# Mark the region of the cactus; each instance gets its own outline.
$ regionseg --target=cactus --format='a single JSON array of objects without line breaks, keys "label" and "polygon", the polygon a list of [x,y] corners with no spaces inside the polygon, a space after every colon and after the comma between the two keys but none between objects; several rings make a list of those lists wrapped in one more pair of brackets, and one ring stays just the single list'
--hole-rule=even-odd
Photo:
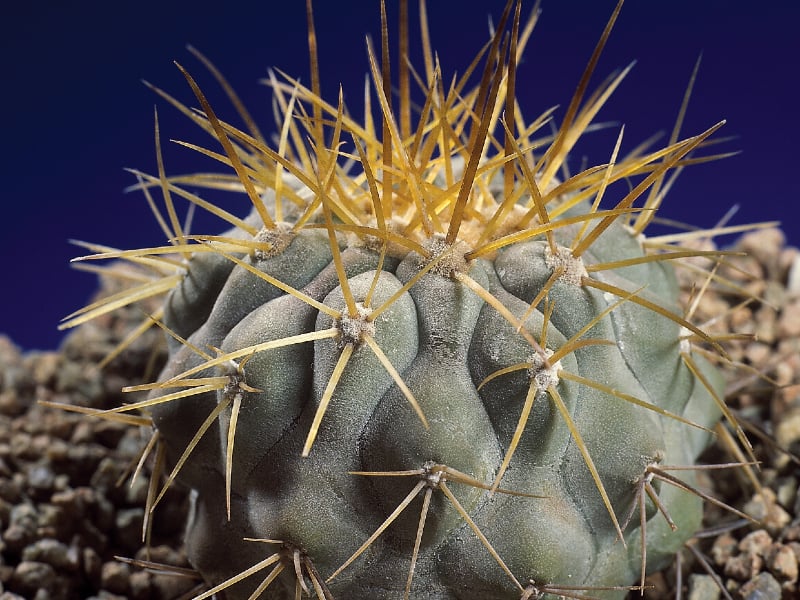
[{"label": "cactus", "polygon": [[[448,91],[438,66],[427,60],[421,76],[425,100],[415,123],[411,118],[409,66],[399,58],[400,108],[392,109],[388,60],[380,67],[371,46],[368,51],[382,128],[320,98],[313,19],[309,18],[313,87],[271,76],[281,135],[273,148],[252,127],[246,133],[220,120],[189,73],[180,67],[203,110],[198,114],[156,87],[157,92],[217,138],[224,153],[203,150],[237,174],[188,178],[191,186],[239,187],[254,204],[244,220],[202,200],[164,172],[159,152],[159,175],[137,172],[140,190],[161,190],[167,215],[160,216],[171,245],[122,252],[94,246],[90,259],[120,258],[149,267],[154,276],[125,294],[83,309],[64,324],[69,327],[146,296],[165,294],[163,310],[145,320],[166,330],[170,357],[157,382],[131,388],[150,397],[101,414],[112,419],[140,410],[139,422],[155,428],[149,449],[156,455],[148,515],[173,483],[194,490],[186,541],[189,559],[210,587],[199,599],[221,592],[230,598],[383,598],[521,600],[548,596],[619,597],[650,570],[663,568],[700,524],[704,494],[696,489],[692,468],[723,413],[747,449],[747,442],[722,398],[722,347],[691,321],[692,306],[682,306],[673,262],[707,253],[666,246],[643,236],[661,201],[664,183],[722,124],[678,142],[677,133],[666,148],[617,160],[622,133],[608,163],[559,180],[570,150],[625,75],[622,71],[585,100],[588,80],[622,3],[617,6],[556,133],[542,133],[550,113],[526,125],[514,101],[515,67],[537,15],[523,23],[519,3],[509,2],[487,47],[479,87],[467,89],[478,59]],[[179,196],[216,213],[231,226],[223,235],[189,235],[181,229],[174,202]],[[423,28],[425,56],[433,55]]]}]

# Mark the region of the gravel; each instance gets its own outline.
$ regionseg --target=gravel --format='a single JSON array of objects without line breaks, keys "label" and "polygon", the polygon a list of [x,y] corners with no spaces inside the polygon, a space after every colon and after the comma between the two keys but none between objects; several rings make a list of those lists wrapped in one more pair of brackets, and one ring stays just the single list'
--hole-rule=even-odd
[{"label": "gravel", "polygon": [[[148,431],[41,405],[40,400],[105,410],[132,399],[121,394],[122,386],[142,383],[153,377],[163,359],[159,332],[149,332],[102,371],[95,366],[143,316],[137,308],[80,327],[69,336],[59,351],[21,353],[9,338],[0,335],[0,600],[23,598],[54,600],[130,598],[138,600],[166,600],[178,597],[196,583],[192,580],[154,574],[115,560],[115,556],[147,558],[147,552],[140,553],[148,472],[143,473],[132,485],[125,479],[147,441]],[[181,551],[181,520],[154,533],[150,554],[178,566],[189,567]],[[173,489],[164,497],[165,506],[182,514],[186,509],[186,494]],[[113,281],[104,281],[103,295],[115,292]]]}]

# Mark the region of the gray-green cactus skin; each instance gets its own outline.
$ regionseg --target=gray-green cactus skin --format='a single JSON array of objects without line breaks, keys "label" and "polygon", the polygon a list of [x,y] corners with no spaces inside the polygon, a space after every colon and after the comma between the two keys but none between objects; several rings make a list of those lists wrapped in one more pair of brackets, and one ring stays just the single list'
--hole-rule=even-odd
[{"label": "gray-green cactus skin", "polygon": [[[364,477],[352,472],[416,470],[432,464],[444,465],[491,484],[509,447],[535,373],[533,366],[483,381],[498,370],[531,361],[533,348],[497,310],[448,273],[430,270],[375,319],[373,336],[416,398],[429,423],[427,430],[375,354],[359,343],[340,378],[308,458],[300,454],[319,403],[341,353],[343,336],[255,352],[241,371],[247,384],[260,392],[243,392],[232,454],[231,519],[226,515],[225,486],[228,410],[208,429],[177,478],[196,492],[186,539],[190,561],[212,583],[219,583],[257,563],[274,551],[243,537],[279,539],[307,554],[323,578],[334,572],[369,537],[424,476]],[[547,325],[540,306],[524,323],[528,332],[554,353],[595,319],[583,338],[609,341],[583,346],[558,361],[563,372],[603,384],[617,395],[556,375],[557,390],[588,451],[613,508],[620,516],[632,507],[637,483],[650,463],[692,465],[709,440],[707,432],[624,400],[623,393],[710,428],[720,416],[713,398],[682,360],[681,326],[646,307],[561,277],[550,286]],[[495,493],[453,481],[449,488],[517,578],[575,586],[628,585],[639,577],[639,527],[628,526],[623,545],[583,455],[554,401],[544,388],[538,391],[523,434],[502,481],[502,488],[539,496],[535,498]],[[227,352],[342,325],[317,309],[218,255],[204,252],[191,261],[186,282],[169,296],[166,324],[196,348],[215,347]],[[519,599],[520,591],[443,493],[432,494],[410,597],[422,599]],[[422,500],[416,499],[366,551],[327,585],[336,598],[399,598],[406,586]],[[246,255],[240,260],[340,312],[347,309],[326,233],[319,229],[300,230],[277,255]],[[492,260],[476,259],[463,266],[465,273],[520,318],[554,273],[548,242],[542,237],[506,246]],[[674,533],[648,502],[647,567],[662,568],[700,524],[701,500],[685,492],[661,485],[660,497],[678,528]],[[230,388],[154,406],[151,413],[173,463]],[[677,313],[678,288],[672,267],[664,262],[651,262],[598,273],[598,278]],[[373,284],[380,253],[340,237],[341,256],[353,298],[361,303]],[[638,240],[623,226],[614,224],[582,255],[585,267],[644,256]],[[371,306],[380,306],[421,270],[427,260],[413,252],[383,261]],[[205,361],[187,345],[173,343],[163,380]],[[265,593],[267,598],[292,598],[295,573],[286,571]],[[247,597],[260,580],[257,576],[226,590],[227,597]],[[720,376],[699,356],[694,357],[705,377],[721,390]],[[575,228],[558,228],[555,238],[562,247],[573,241]],[[231,373],[224,366],[202,373],[207,376]]]}]

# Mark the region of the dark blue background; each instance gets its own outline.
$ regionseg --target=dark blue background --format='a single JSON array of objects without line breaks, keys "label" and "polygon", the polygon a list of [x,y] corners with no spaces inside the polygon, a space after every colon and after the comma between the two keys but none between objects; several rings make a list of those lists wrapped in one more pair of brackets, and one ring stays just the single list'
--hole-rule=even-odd
[{"label": "dark blue background", "polygon": [[[71,237],[128,248],[164,242],[141,196],[121,191],[134,181],[123,166],[155,172],[152,125],[154,103],[159,106],[163,141],[173,137],[207,143],[207,139],[139,82],[144,77],[194,106],[196,102],[171,60],[178,60],[193,72],[223,118],[233,119],[233,112],[202,67],[184,49],[189,42],[209,56],[230,80],[266,131],[273,131],[268,90],[257,82],[274,65],[308,82],[304,5],[302,0],[247,2],[160,1],[142,0],[135,2],[30,2],[4,8],[0,24],[2,151],[0,201],[2,207],[0,329],[26,348],[54,348],[61,336],[55,329],[60,318],[84,304],[96,286],[93,276],[70,270],[67,260],[81,251],[66,242]],[[734,223],[781,219],[791,243],[800,245],[798,154],[800,131],[797,95],[800,3],[790,0],[756,4],[729,0],[628,0],[593,81],[596,85],[611,71],[637,58],[637,65],[598,118],[627,124],[623,153],[657,131],[670,131],[696,57],[703,51],[703,60],[683,133],[696,134],[723,118],[729,120],[720,135],[736,138],[719,149],[743,151],[737,157],[685,170],[669,196],[664,215],[710,227],[734,204],[742,205]],[[560,117],[614,4],[612,0],[543,0],[543,14],[519,71],[519,95],[529,120],[551,105],[561,103]],[[378,39],[379,5],[377,0],[342,2],[316,1],[324,92],[333,100],[341,81],[350,110],[359,114],[366,66],[364,35]],[[498,17],[504,2],[428,0],[432,35],[446,74],[462,69],[486,39],[488,14]],[[165,161],[170,174],[214,168],[207,160],[165,141]],[[608,160],[617,129],[597,134],[579,150],[593,163]],[[412,31],[416,35],[416,2],[411,1]],[[389,1],[389,14],[396,15],[396,3]]]}]

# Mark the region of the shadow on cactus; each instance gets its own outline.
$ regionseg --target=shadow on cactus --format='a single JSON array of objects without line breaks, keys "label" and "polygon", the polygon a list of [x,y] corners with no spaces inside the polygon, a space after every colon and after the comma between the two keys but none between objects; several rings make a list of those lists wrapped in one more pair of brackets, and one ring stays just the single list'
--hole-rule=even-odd
[{"label": "shadow on cactus", "polygon": [[[607,163],[568,175],[567,156],[628,71],[619,72],[589,94],[589,80],[623,2],[616,6],[558,127],[550,110],[528,123],[515,100],[515,70],[539,14],[522,19],[520,2],[509,1],[490,40],[461,77],[449,80],[435,59],[421,6],[422,64],[416,71],[407,63],[408,26],[399,28],[401,55],[390,58],[385,8],[381,59],[368,43],[372,82],[363,121],[321,97],[313,14],[308,4],[311,89],[286,76],[269,75],[279,125],[274,145],[267,142],[231,89],[208,61],[194,51],[226,90],[247,126],[245,132],[218,118],[189,72],[179,66],[201,107],[198,111],[152,88],[214,138],[222,150],[183,144],[234,169],[234,173],[167,177],[156,137],[158,173],[135,175],[170,243],[163,247],[124,251],[88,244],[93,254],[76,260],[119,259],[139,265],[147,276],[129,289],[70,315],[66,328],[145,298],[164,295],[164,304],[130,338],[155,325],[165,330],[170,358],[158,381],[126,390],[149,393],[148,398],[97,415],[153,428],[144,456],[155,455],[147,512],[151,516],[168,486],[180,484],[194,491],[185,544],[191,562],[209,586],[197,598],[382,598],[515,600],[549,597],[616,597],[643,586],[644,572],[663,568],[700,525],[703,501],[715,501],[695,486],[696,461],[723,417],[746,455],[750,446],[723,399],[720,365],[727,359],[723,346],[692,321],[694,302],[681,306],[674,268],[695,268],[683,260],[701,256],[718,263],[724,254],[681,247],[682,235],[664,239],[644,235],[678,169],[716,156],[696,156],[722,124],[680,140],[680,118],[666,147],[620,156],[622,128]],[[230,227],[220,235],[188,234],[178,216],[177,199],[216,214]],[[250,197],[253,213],[240,219],[187,189],[234,189]],[[715,276],[712,268],[695,294],[695,303]]]}]

